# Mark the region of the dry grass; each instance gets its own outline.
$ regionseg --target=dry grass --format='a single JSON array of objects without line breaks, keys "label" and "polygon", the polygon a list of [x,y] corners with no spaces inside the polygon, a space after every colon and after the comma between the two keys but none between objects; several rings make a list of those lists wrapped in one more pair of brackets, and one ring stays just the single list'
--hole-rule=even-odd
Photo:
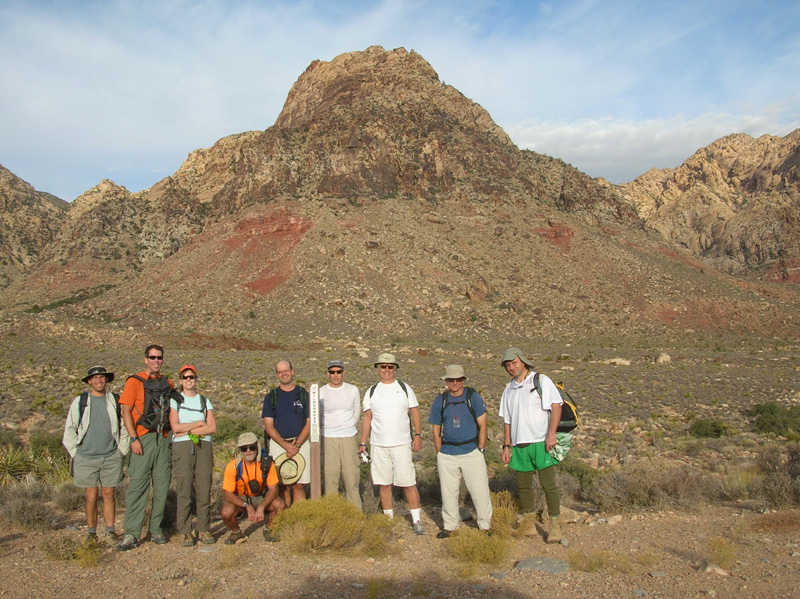
[{"label": "dry grass", "polygon": [[488,534],[483,531],[461,526],[448,540],[446,544],[446,550],[449,556],[461,562],[476,564],[499,564],[510,551],[510,540],[501,534]]},{"label": "dry grass", "polygon": [[500,535],[512,537],[517,533],[515,528],[517,515],[519,509],[518,502],[511,492],[507,490],[503,490],[492,494],[491,497],[493,512],[492,523],[492,531]]},{"label": "dry grass", "polygon": [[733,542],[722,537],[716,537],[709,538],[708,545],[708,561],[712,564],[716,565],[725,570],[729,570],[735,565],[737,557],[736,547]]}]

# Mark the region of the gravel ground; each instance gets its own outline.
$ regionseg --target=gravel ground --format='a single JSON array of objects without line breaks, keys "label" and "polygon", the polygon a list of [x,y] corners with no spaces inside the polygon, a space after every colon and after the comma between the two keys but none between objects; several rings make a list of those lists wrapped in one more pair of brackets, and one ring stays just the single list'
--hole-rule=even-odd
[{"label": "gravel ground", "polygon": [[[121,596],[194,598],[232,596],[242,599],[284,596],[317,598],[438,597],[503,597],[511,599],[556,595],[563,598],[604,597],[707,597],[795,598],[800,577],[800,510],[762,514],[744,507],[709,507],[695,513],[649,512],[564,527],[569,546],[545,544],[541,538],[513,540],[511,553],[500,565],[472,567],[448,558],[445,540],[435,539],[439,515],[434,509],[425,512],[426,536],[415,536],[408,527],[402,527],[393,544],[393,554],[379,559],[346,557],[325,553],[293,555],[281,543],[265,544],[259,528],[251,529],[247,541],[231,547],[221,544],[183,548],[177,534],[163,547],[147,542],[124,554],[104,545],[98,567],[83,567],[75,562],[50,561],[39,548],[46,534],[6,528],[0,537],[0,596],[16,598]],[[710,546],[716,538],[725,538],[735,549],[735,564],[726,571],[709,568]],[[574,565],[564,574],[517,570],[514,565],[529,557],[548,557]],[[83,537],[81,530],[46,533]],[[224,538],[224,524],[214,525],[216,537]],[[592,567],[577,564],[594,562],[597,571],[585,571]]]}]

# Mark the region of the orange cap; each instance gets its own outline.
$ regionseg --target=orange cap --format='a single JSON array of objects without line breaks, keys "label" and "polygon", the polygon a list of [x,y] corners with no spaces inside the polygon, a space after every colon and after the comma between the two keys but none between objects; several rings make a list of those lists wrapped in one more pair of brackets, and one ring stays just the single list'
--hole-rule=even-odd
[{"label": "orange cap", "polygon": [[185,371],[188,370],[192,370],[195,374],[196,375],[197,373],[196,368],[192,365],[184,365],[179,369],[179,374],[181,374]]}]

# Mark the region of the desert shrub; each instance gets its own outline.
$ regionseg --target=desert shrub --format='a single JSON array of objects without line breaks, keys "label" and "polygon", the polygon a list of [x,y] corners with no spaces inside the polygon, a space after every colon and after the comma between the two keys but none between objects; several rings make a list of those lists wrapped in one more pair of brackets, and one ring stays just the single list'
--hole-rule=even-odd
[{"label": "desert shrub", "polygon": [[792,440],[800,440],[800,406],[783,406],[775,402],[768,402],[753,406],[747,411],[747,415],[754,419],[753,426],[756,432],[779,435]]},{"label": "desert shrub", "polygon": [[614,556],[610,551],[600,550],[589,553],[573,550],[568,552],[568,561],[572,570],[591,573],[613,566],[615,561]]},{"label": "desert shrub", "polygon": [[503,535],[487,533],[473,528],[461,527],[449,538],[446,547],[447,553],[453,558],[461,562],[472,563],[499,564],[508,553],[510,540]]},{"label": "desert shrub", "polygon": [[507,536],[513,536],[515,533],[515,526],[517,514],[519,510],[519,506],[517,501],[510,491],[505,490],[495,493],[491,493],[491,499],[493,511],[492,522],[492,531],[500,535]]},{"label": "desert shrub", "polygon": [[800,504],[800,443],[790,443],[785,448],[775,445],[766,446],[759,455],[758,466],[764,474],[761,484],[760,495],[772,506],[778,508],[786,508]]},{"label": "desert shrub", "polygon": [[713,564],[727,570],[733,567],[736,562],[736,547],[730,540],[717,536],[709,539],[708,544],[708,561]]},{"label": "desert shrub", "polygon": [[559,465],[558,470],[559,478],[564,478],[573,479],[577,484],[577,488],[571,492],[578,499],[585,499],[587,492],[592,486],[600,474],[600,471],[593,468],[587,464],[573,457],[571,451]]},{"label": "desert shrub", "polygon": [[32,434],[29,441],[32,454],[35,456],[48,456],[54,459],[68,460],[69,456],[63,445],[61,435],[41,431]]},{"label": "desert shrub", "polygon": [[72,482],[65,482],[56,486],[52,493],[52,499],[61,511],[73,511],[82,510],[85,506],[85,490],[77,487]]},{"label": "desert shrub", "polygon": [[298,503],[278,514],[272,526],[273,533],[292,550],[299,553],[304,553],[310,551],[341,550],[372,555],[379,555],[385,552],[394,523],[382,514],[369,516],[364,515],[358,508],[338,494]]},{"label": "desert shrub", "polygon": [[49,488],[41,482],[34,481],[29,483],[21,483],[5,486],[0,491],[0,519],[8,524],[36,530],[46,530],[52,528],[51,519],[51,511],[45,504],[49,494]]},{"label": "desert shrub", "polygon": [[78,551],[82,544],[75,539],[65,536],[48,536],[40,543],[40,549],[48,559],[54,560],[67,561],[75,559]]},{"label": "desert shrub", "polygon": [[690,467],[677,467],[669,463],[657,462],[638,462],[631,466],[605,472],[595,480],[587,494],[588,499],[601,509],[608,511],[647,508],[659,508],[667,506],[690,507],[700,502],[709,486],[707,481],[702,473]]},{"label": "desert shrub", "polygon": [[726,466],[715,481],[716,485],[712,496],[719,499],[734,501],[749,499],[758,493],[762,479],[756,467],[752,465],[746,466],[733,465]]},{"label": "desert shrub", "polygon": [[718,438],[727,433],[727,428],[725,424],[716,420],[700,419],[695,419],[691,424],[689,430],[690,435],[701,438]]},{"label": "desert shrub", "polygon": [[15,432],[11,430],[0,430],[0,446],[8,446],[21,447],[22,445],[21,440]]},{"label": "desert shrub", "polygon": [[245,432],[253,432],[259,437],[264,429],[263,421],[255,417],[244,417],[238,418],[227,416],[222,414],[216,417],[217,431],[214,436],[215,443],[222,443],[231,442],[235,443],[239,435]]}]

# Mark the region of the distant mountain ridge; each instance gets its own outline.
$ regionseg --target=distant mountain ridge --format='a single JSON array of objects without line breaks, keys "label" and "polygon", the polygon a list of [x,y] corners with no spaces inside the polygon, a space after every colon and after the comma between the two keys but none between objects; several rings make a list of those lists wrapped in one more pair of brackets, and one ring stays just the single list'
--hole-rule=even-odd
[{"label": "distant mountain ridge", "polygon": [[38,258],[0,292],[6,328],[26,326],[26,314],[43,311],[54,321],[85,322],[115,330],[170,330],[174,335],[215,334],[262,340],[308,338],[422,338],[432,335],[561,334],[688,327],[762,326],[785,330],[797,303],[792,290],[758,289],[704,267],[686,242],[662,226],[667,242],[646,229],[644,220],[656,223],[659,211],[646,206],[669,173],[652,172],[621,188],[587,176],[563,161],[516,148],[483,108],[441,82],[432,67],[417,53],[373,47],[311,64],[294,85],[273,128],[227,136],[209,148],[194,151],[173,175],[134,195],[111,181],[103,181],[59,212],[60,228],[38,251]]}]

